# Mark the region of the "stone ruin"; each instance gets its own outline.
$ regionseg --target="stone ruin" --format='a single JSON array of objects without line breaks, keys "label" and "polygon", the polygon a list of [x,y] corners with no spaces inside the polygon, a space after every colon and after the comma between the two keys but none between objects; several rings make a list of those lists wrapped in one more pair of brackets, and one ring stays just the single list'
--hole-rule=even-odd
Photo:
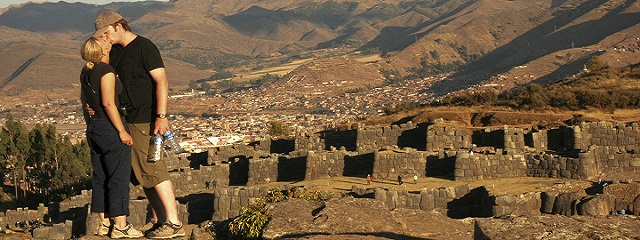
[{"label": "stone ruin", "polygon": [[[165,153],[178,200],[180,217],[184,223],[198,224],[207,220],[222,221],[238,216],[242,207],[249,205],[252,198],[263,197],[269,189],[263,184],[275,182],[290,182],[346,176],[365,178],[369,173],[376,179],[395,179],[398,175],[441,178],[459,181],[521,177],[592,179],[603,173],[640,170],[640,130],[637,122],[618,124],[602,122],[539,130],[506,126],[481,129],[459,129],[436,120],[436,122],[417,124],[411,122],[382,127],[359,124],[354,129],[345,131],[329,130],[315,133],[304,129],[297,129],[294,138],[281,139],[269,137],[254,145],[237,145],[211,148],[205,153],[176,155]],[[471,189],[467,186],[424,189],[419,192],[395,191],[381,188],[371,189],[353,186],[353,196],[379,199],[389,208],[412,208],[426,210],[444,207],[452,218],[504,216],[510,214],[534,214],[547,213],[569,215],[577,214],[594,216],[611,214],[616,209],[626,209],[636,215],[640,214],[640,185],[630,180],[629,184],[615,184],[595,189],[593,194],[581,193],[541,192],[513,195],[493,193],[488,186]],[[48,225],[33,230],[33,239],[67,239],[93,233],[97,221],[95,216],[89,213],[91,191],[84,191],[80,195],[46,206],[42,204],[36,209],[20,208],[0,213],[0,229],[21,221],[44,220]],[[141,187],[131,187],[130,223],[139,226],[144,225],[150,217],[149,206]],[[218,184],[215,190],[203,191],[209,185],[215,180]],[[291,188],[283,184],[280,189]]]}]

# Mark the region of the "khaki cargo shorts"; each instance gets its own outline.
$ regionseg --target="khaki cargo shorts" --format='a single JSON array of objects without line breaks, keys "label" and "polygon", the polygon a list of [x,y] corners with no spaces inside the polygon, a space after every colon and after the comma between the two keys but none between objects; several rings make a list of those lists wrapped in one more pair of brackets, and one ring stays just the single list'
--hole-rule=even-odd
[{"label": "khaki cargo shorts", "polygon": [[136,186],[140,185],[144,188],[152,188],[162,182],[170,179],[166,163],[164,159],[157,162],[147,162],[149,144],[151,138],[150,134],[153,130],[153,123],[127,123],[133,140],[131,159],[132,172],[131,183]]}]

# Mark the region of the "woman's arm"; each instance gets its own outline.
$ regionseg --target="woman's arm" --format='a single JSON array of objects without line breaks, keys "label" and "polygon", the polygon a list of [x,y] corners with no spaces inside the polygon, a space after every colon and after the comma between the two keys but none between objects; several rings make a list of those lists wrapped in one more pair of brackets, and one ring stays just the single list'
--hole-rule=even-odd
[{"label": "woman's arm", "polygon": [[121,142],[129,146],[133,144],[132,138],[126,130],[123,123],[115,101],[115,83],[116,79],[114,73],[106,73],[101,79],[101,99],[102,103],[105,108],[108,117],[118,132]]}]

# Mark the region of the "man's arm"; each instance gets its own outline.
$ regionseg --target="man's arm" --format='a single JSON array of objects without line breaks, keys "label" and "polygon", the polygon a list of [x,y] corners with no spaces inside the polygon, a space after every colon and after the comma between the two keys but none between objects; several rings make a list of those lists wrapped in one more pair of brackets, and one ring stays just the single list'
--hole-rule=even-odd
[{"label": "man's arm", "polygon": [[[166,75],[165,68],[161,67],[162,68],[157,68],[150,71],[149,72],[156,84],[156,113],[159,114],[167,114],[168,92],[168,81]],[[155,120],[154,129],[153,133],[155,134],[159,133],[162,134],[171,128],[169,128],[168,118],[160,118],[156,117]]]}]

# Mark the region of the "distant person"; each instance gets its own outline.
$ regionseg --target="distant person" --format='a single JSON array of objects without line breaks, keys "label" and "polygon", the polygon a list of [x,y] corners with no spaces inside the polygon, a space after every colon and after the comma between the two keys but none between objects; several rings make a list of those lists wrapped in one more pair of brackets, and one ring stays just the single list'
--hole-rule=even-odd
[{"label": "distant person", "polygon": [[598,184],[602,185],[602,180],[603,182],[602,175],[601,173],[598,177]]},{"label": "distant person", "polygon": [[402,179],[402,178],[399,174],[397,177],[398,185],[402,185],[403,184]]},{"label": "distant person", "polygon": [[206,189],[209,189],[210,185],[210,182],[208,181],[205,182]]},{"label": "distant person", "polygon": [[[126,217],[130,214],[129,210],[130,190],[129,183],[131,172],[131,146],[133,141],[124,124],[124,120],[119,112],[117,99],[122,91],[122,84],[109,64],[109,53],[111,49],[111,43],[92,37],[84,42],[81,49],[81,56],[87,62],[80,75],[81,89],[81,101],[83,106],[88,105],[93,111],[91,117],[85,110],[84,114],[87,125],[86,134],[91,153],[91,161],[93,170],[92,179],[92,187],[91,211],[98,213],[101,222],[97,234],[103,236],[108,235],[112,238],[138,238],[144,235],[128,223]],[[112,225],[110,219],[115,223]]]},{"label": "distant person", "polygon": [[371,185],[372,179],[371,175],[369,174],[368,173],[367,178],[368,185]]},{"label": "distant person", "polygon": [[477,144],[471,144],[470,148],[469,146],[469,151],[470,155],[473,155],[474,153],[474,149],[476,145]]},{"label": "distant person", "polygon": [[413,177],[414,183],[415,184],[417,184],[418,177],[415,173]]},{"label": "distant person", "polygon": [[181,237],[185,236],[183,225],[179,218],[173,184],[170,178],[165,161],[147,162],[149,145],[152,135],[163,134],[170,129],[167,117],[168,91],[168,82],[163,61],[157,46],[148,39],[133,33],[128,24],[119,13],[108,11],[100,14],[95,20],[95,32],[94,36],[104,38],[114,45],[110,55],[110,64],[123,83],[123,92],[120,96],[120,101],[126,109],[127,114],[126,120],[133,139],[132,158],[132,168],[136,178],[132,178],[132,184],[142,186],[152,208],[154,226],[146,232],[145,236],[151,239]]},{"label": "distant person", "polygon": [[217,182],[218,184],[217,180],[213,180],[213,187],[214,189],[217,188]]}]

